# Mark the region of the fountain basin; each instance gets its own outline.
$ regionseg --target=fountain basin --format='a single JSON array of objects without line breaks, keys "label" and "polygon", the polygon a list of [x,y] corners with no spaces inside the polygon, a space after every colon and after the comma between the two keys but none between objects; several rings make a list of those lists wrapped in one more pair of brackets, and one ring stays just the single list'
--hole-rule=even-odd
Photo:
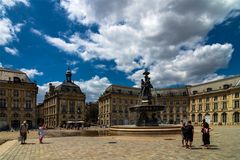
[{"label": "fountain basin", "polygon": [[180,125],[162,124],[158,126],[145,126],[127,125],[121,125],[111,126],[109,130],[111,135],[132,135],[130,134],[137,135],[159,135],[176,134],[180,134],[181,132],[181,125]]}]

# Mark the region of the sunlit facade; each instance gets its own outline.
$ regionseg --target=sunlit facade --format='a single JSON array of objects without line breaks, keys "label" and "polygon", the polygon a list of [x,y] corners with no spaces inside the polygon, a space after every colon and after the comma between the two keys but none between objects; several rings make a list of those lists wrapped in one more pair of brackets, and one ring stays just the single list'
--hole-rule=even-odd
[{"label": "sunlit facade", "polygon": [[35,112],[36,108],[36,99],[38,91],[38,88],[36,84],[30,80],[26,74],[20,71],[10,69],[0,68],[0,130],[3,129],[8,129],[12,128],[14,129],[18,129],[23,121],[27,121],[29,128],[36,127],[36,116]]},{"label": "sunlit facade", "polygon": [[[165,106],[165,110],[156,113],[158,118],[159,123],[178,124],[182,121],[191,120],[196,125],[200,125],[203,119],[209,120],[207,121],[214,125],[234,125],[239,124],[240,118],[239,119],[240,110],[239,106],[240,96],[240,75],[232,77],[201,84],[182,87],[183,88],[174,88],[152,89],[153,100],[152,100],[153,104]],[[99,98],[99,121],[101,125],[111,126],[112,125],[119,125],[134,124],[137,116],[139,116],[135,113],[129,113],[128,107],[139,104],[140,96],[139,98],[140,88],[126,87],[124,86],[110,85]]]}]

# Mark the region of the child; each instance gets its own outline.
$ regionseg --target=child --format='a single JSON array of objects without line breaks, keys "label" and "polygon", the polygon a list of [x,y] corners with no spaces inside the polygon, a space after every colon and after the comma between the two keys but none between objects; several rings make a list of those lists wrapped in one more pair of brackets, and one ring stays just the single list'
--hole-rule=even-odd
[{"label": "child", "polygon": [[39,136],[39,142],[42,143],[44,143],[42,141],[45,135],[45,128],[42,124],[42,126],[39,126],[38,134]]}]

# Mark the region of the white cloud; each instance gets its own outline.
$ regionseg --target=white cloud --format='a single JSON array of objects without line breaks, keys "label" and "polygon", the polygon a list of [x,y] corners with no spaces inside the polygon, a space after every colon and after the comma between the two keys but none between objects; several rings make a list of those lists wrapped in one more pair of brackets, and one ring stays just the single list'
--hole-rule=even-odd
[{"label": "white cloud", "polygon": [[42,34],[41,32],[36,29],[32,28],[31,27],[30,31],[35,34],[39,36],[43,35]]},{"label": "white cloud", "polygon": [[[150,75],[152,83],[156,86],[165,86],[172,85],[180,83],[191,84],[209,81],[212,80],[219,79],[224,77],[224,75],[218,75],[214,73],[217,69],[227,67],[228,63],[231,58],[233,50],[232,45],[228,44],[220,45],[222,44],[214,44],[210,45],[200,46],[193,50],[182,51],[176,58],[171,61],[160,61],[158,64],[151,66],[150,71],[151,69],[151,75]],[[143,70],[140,70],[131,75],[127,77],[137,84],[139,84],[142,77]]]},{"label": "white cloud", "polygon": [[2,63],[0,61],[0,67],[3,67]]},{"label": "white cloud", "polygon": [[49,83],[52,83],[52,85],[57,86],[61,84],[63,82],[55,81],[53,82],[46,83],[42,85],[38,85],[38,92],[37,99],[37,103],[42,103],[44,99],[44,97],[47,91],[48,93],[49,89]]},{"label": "white cloud", "polygon": [[12,24],[11,20],[10,20],[7,18],[3,18],[1,19],[0,20],[0,27],[1,25],[0,30],[0,45],[4,45],[8,43],[13,40],[15,36],[14,27]]},{"label": "white cloud", "polygon": [[14,28],[15,32],[20,32],[21,31],[21,27],[25,24],[21,23],[19,23],[15,25]]},{"label": "white cloud", "polygon": [[15,48],[4,47],[5,52],[6,52],[12,55],[17,55],[18,54],[18,50]]},{"label": "white cloud", "polygon": [[74,66],[78,64],[79,62],[80,61],[72,60],[74,61],[68,60],[67,60],[66,64],[69,65],[73,65]]},{"label": "white cloud", "polygon": [[77,44],[73,43],[68,43],[63,40],[59,38],[55,38],[50,36],[45,35],[44,38],[45,38],[47,42],[56,47],[60,49],[61,50],[65,51],[66,52],[76,52],[79,46]]},{"label": "white cloud", "polygon": [[86,95],[87,101],[94,101],[98,100],[99,97],[107,87],[111,85],[111,84],[108,79],[109,78],[105,77],[100,78],[99,76],[95,76],[93,77],[89,80],[85,81],[73,81],[78,85],[79,85],[82,90]]},{"label": "white cloud", "polygon": [[[107,77],[104,77],[100,78],[99,76],[95,76],[90,79],[85,81],[82,80],[78,81],[74,81],[74,83],[81,87],[82,92],[84,92],[86,96],[86,101],[88,102],[92,101],[97,101],[99,97],[108,86],[111,85]],[[38,95],[38,103],[42,102],[44,99],[44,97],[45,93],[49,91],[49,83],[52,83],[55,87],[61,84],[63,82],[55,81],[53,82],[49,82],[42,85],[38,85],[39,90]]]},{"label": "white cloud", "polygon": [[18,3],[22,3],[27,6],[30,6],[30,4],[28,0],[2,0],[1,3],[1,5],[8,7],[12,7],[16,5]]},{"label": "white cloud", "polygon": [[79,68],[80,67],[76,67],[71,70],[72,74],[76,74]]},{"label": "white cloud", "polygon": [[43,72],[40,72],[36,69],[27,69],[23,68],[19,70],[27,74],[29,78],[34,78],[36,76],[42,76],[43,74]]},{"label": "white cloud", "polygon": [[[97,23],[99,27],[98,33],[88,32],[88,39],[82,39],[77,32],[64,39],[45,36],[48,42],[53,45],[69,54],[74,54],[86,61],[94,59],[113,60],[116,64],[116,69],[123,71],[128,74],[130,79],[137,83],[136,75],[138,75],[143,67],[148,67],[152,73],[152,80],[156,85],[160,86],[183,82],[187,83],[196,81],[208,77],[214,77],[216,70],[226,67],[231,57],[233,46],[229,44],[221,44],[205,45],[206,34],[217,24],[221,23],[228,17],[233,17],[237,14],[227,14],[234,9],[239,9],[240,5],[240,0],[226,0],[222,1],[216,0],[211,1],[207,0],[198,1],[186,0],[177,1],[173,0],[164,1],[154,0],[147,1],[143,0],[125,0],[113,1],[103,0],[95,1],[61,0],[60,5],[66,12],[70,20],[76,21],[85,25]],[[213,58],[216,62],[212,63]]]},{"label": "white cloud", "polygon": [[19,23],[15,25],[13,25],[10,19],[6,18],[0,18],[0,36],[1,34],[0,39],[0,45],[5,45],[12,41],[12,40],[16,39],[16,33],[21,31],[21,27],[24,25],[21,23]]},{"label": "white cloud", "polygon": [[102,64],[97,64],[99,65],[95,65],[96,70],[97,69],[101,69],[106,70],[106,68],[107,70],[106,65]]},{"label": "white cloud", "polygon": [[6,10],[15,6],[16,5],[21,3],[25,5],[26,6],[30,6],[30,4],[28,0],[1,0],[0,5],[0,27],[0,45],[4,45],[9,43],[10,42],[14,39],[16,39],[16,33],[21,31],[21,27],[25,24],[21,23],[17,23],[16,25],[12,24],[12,21],[8,18],[7,18],[6,14]]},{"label": "white cloud", "polygon": [[3,17],[6,13],[6,9],[9,8],[13,7],[18,4],[22,4],[21,3],[28,7],[30,6],[30,4],[28,0],[1,0],[0,5],[0,15],[3,15]]}]

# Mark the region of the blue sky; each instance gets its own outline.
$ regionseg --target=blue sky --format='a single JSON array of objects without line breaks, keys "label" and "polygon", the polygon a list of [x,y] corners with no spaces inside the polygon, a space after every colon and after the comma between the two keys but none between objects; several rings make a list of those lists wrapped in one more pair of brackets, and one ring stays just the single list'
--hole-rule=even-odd
[{"label": "blue sky", "polygon": [[88,102],[96,100],[106,87],[112,84],[131,86],[138,86],[144,68],[150,69],[152,84],[157,88],[187,84],[196,84],[240,74],[239,60],[240,18],[240,5],[239,0],[227,0],[223,1],[215,0],[202,0],[198,1],[188,0],[177,1],[171,0],[167,1],[157,0],[144,1],[124,0],[113,1],[103,0],[61,0],[57,1],[51,0],[0,0],[0,66],[25,71],[32,80],[36,80],[39,87],[38,103],[42,101],[43,96],[48,89],[48,82],[58,85],[65,80],[65,72],[69,64],[73,72],[73,79],[86,94]]}]

